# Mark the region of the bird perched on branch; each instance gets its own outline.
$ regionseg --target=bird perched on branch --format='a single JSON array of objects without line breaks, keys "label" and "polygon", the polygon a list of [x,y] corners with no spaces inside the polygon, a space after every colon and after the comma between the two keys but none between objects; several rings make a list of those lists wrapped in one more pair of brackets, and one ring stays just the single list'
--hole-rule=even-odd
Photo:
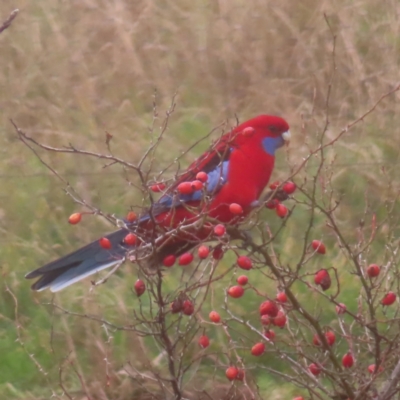
[{"label": "bird perched on branch", "polygon": [[[190,165],[177,181],[167,188],[159,200],[142,216],[132,223],[126,222],[126,227],[105,236],[107,246],[97,240],[67,255],[49,263],[27,274],[26,279],[39,278],[32,286],[33,290],[40,291],[47,288],[56,292],[94,273],[120,264],[127,258],[140,263],[145,261],[152,265],[160,265],[164,257],[169,254],[177,256],[189,250],[201,242],[208,239],[213,225],[217,223],[230,224],[238,220],[238,216],[231,212],[230,206],[233,202],[242,208],[242,217],[247,215],[257,202],[268,182],[274,167],[275,153],[290,137],[289,126],[285,120],[276,116],[260,115],[243,123],[224,135],[206,152]],[[127,234],[133,234],[134,240],[127,240]]]}]

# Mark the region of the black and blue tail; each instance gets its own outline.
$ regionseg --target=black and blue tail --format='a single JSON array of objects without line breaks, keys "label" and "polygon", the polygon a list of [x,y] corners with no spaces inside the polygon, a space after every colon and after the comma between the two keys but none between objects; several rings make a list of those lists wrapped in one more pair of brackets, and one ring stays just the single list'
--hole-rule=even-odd
[{"label": "black and blue tail", "polygon": [[126,229],[122,229],[105,236],[110,240],[112,247],[108,250],[101,247],[98,240],[91,243],[69,254],[47,264],[25,275],[26,279],[40,278],[31,286],[33,290],[40,291],[49,288],[53,292],[59,291],[70,285],[102,270],[114,266],[124,260],[128,249],[123,240],[129,231]]}]

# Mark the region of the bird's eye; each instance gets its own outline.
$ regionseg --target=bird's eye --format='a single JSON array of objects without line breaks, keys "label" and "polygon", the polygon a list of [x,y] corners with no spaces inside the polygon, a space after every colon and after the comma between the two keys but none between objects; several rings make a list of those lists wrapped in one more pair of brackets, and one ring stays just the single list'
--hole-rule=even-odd
[{"label": "bird's eye", "polygon": [[268,127],[271,132],[276,134],[279,133],[279,129],[274,125],[271,125]]}]

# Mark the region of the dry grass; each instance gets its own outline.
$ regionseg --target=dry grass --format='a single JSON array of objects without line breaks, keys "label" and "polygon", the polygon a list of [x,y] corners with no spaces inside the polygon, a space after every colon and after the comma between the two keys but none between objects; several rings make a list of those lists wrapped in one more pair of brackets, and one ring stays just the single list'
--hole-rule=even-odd
[{"label": "dry grass", "polygon": [[[107,229],[100,221],[90,222],[78,232],[62,224],[74,205],[63,195],[60,185],[16,139],[9,118],[42,141],[60,146],[70,143],[97,151],[105,151],[104,130],[113,133],[113,152],[131,161],[137,161],[151,137],[149,130],[153,116],[153,95],[156,88],[160,118],[156,123],[156,128],[174,93],[178,91],[178,104],[159,154],[160,164],[173,158],[190,143],[226,119],[233,123],[235,114],[242,120],[260,113],[280,114],[290,122],[294,137],[288,156],[293,164],[307,154],[309,144],[314,143],[325,122],[327,90],[334,70],[332,93],[329,105],[330,125],[329,136],[357,117],[400,80],[400,4],[395,0],[378,3],[372,0],[354,1],[307,0],[302,2],[253,0],[185,1],[117,0],[43,1],[21,0],[17,5],[21,11],[14,24],[0,35],[0,113],[2,188],[0,211],[0,228],[4,236],[1,254],[5,279],[19,298],[30,351],[47,353],[39,357],[52,378],[44,378],[27,358],[15,343],[13,304],[7,294],[1,299],[0,310],[12,338],[2,341],[10,360],[19,360],[24,378],[15,376],[18,366],[7,366],[14,374],[5,374],[0,387],[0,393],[9,398],[33,398],[43,392],[40,386],[48,384],[56,390],[59,359],[66,356],[64,343],[78,361],[94,398],[127,399],[131,388],[115,375],[120,393],[104,390],[104,356],[107,352],[104,335],[96,324],[86,321],[79,325],[71,319],[57,321],[59,333],[55,340],[56,356],[49,356],[49,318],[43,308],[36,309],[23,274],[40,263],[75,247],[77,243],[93,239],[93,232]],[[334,180],[343,191],[348,191],[355,202],[361,202],[365,191],[371,191],[372,203],[381,201],[382,192],[388,197],[399,189],[396,171],[398,167],[400,146],[397,129],[400,124],[399,94],[384,101],[375,114],[359,125],[337,145],[337,166],[333,171]],[[46,156],[58,170],[67,176],[88,200],[112,212],[124,212],[138,197],[118,170],[103,171],[100,164],[84,158]],[[89,296],[80,287],[62,295],[60,301],[67,305],[81,300],[84,309],[96,311],[100,302],[105,313],[119,312],[122,319],[129,318],[129,299],[120,292]],[[136,338],[120,335],[112,350],[117,370],[125,358],[118,346],[135,350],[137,363],[143,361],[138,348],[145,345]],[[0,2],[0,17],[3,21],[16,5],[9,0]],[[283,156],[277,166],[282,175],[288,175]],[[121,289],[127,284],[115,277],[115,287]],[[332,56],[333,33],[336,37],[335,61]],[[75,376],[67,383],[80,387]],[[83,347],[89,351],[84,356],[77,354]],[[40,295],[33,298],[38,302],[44,298]],[[41,333],[30,334],[35,328]]]}]

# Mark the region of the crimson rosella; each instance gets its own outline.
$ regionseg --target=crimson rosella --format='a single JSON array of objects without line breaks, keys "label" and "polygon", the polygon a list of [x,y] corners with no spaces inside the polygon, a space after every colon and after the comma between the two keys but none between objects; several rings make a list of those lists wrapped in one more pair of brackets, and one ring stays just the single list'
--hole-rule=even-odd
[{"label": "crimson rosella", "polygon": [[[127,259],[153,266],[161,265],[163,259],[168,255],[178,256],[211,237],[212,227],[217,223],[229,224],[237,222],[238,216],[232,213],[229,207],[232,203],[239,204],[243,210],[242,216],[247,215],[256,204],[270,177],[274,166],[275,152],[290,136],[288,122],[277,116],[260,115],[243,123],[224,135],[205,153],[194,162],[187,169],[142,216],[133,223],[126,222],[125,227],[106,236],[110,248],[105,248],[99,240],[93,242],[67,255],[49,263],[27,274],[26,278],[40,278],[32,285],[32,289],[39,291],[48,288],[54,293],[94,273],[121,263]],[[184,190],[180,190],[182,182],[193,182],[200,171],[207,173],[207,179],[202,189],[195,185],[189,186]],[[134,245],[125,239],[129,233],[133,233],[137,239]]]}]

